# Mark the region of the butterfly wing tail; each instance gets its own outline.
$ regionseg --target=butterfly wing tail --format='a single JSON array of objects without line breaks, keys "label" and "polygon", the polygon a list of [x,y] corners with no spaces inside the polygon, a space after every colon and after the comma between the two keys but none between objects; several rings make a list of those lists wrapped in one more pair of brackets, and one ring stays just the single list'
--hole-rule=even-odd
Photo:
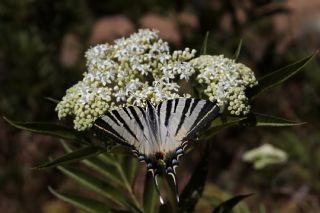
[{"label": "butterfly wing tail", "polygon": [[174,191],[177,203],[179,203],[179,194],[177,180],[175,172],[172,170],[167,168],[167,174],[171,179],[173,183],[174,187]]},{"label": "butterfly wing tail", "polygon": [[159,197],[160,204],[162,205],[164,204],[164,200],[160,192],[158,181],[158,176],[160,176],[156,173],[155,173],[152,171],[153,178],[155,187]]}]

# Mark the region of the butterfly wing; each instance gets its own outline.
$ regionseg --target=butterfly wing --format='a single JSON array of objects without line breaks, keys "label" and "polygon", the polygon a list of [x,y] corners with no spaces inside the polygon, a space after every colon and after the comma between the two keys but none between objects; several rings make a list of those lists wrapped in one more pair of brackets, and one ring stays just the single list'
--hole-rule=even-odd
[{"label": "butterfly wing", "polygon": [[160,103],[157,107],[157,112],[159,119],[159,123],[161,131],[161,136],[162,146],[166,149],[168,149],[164,151],[171,151],[178,147],[183,142],[188,139],[192,138],[199,130],[209,122],[218,116],[219,110],[216,104],[210,101],[197,99],[187,98],[180,98],[178,99],[170,100]]},{"label": "butterfly wing", "polygon": [[103,116],[97,119],[94,124],[93,130],[99,134],[106,134],[110,136],[114,139],[119,143],[126,145],[128,145],[141,153],[145,153],[148,152],[148,145],[152,138],[152,134],[150,134],[148,127],[148,123],[146,119],[146,113],[144,109],[140,107],[131,106],[127,107],[118,109],[108,112]]},{"label": "butterfly wing", "polygon": [[173,180],[175,187],[177,201],[179,201],[178,188],[176,178],[175,169],[178,164],[178,159],[182,154],[183,143],[194,136],[197,132],[211,121],[217,117],[219,113],[219,109],[215,103],[209,101],[189,98],[181,98],[177,99],[165,101],[157,106],[156,110],[159,121],[160,137],[161,145],[161,151],[168,153],[174,153],[166,157],[166,172]]},{"label": "butterfly wing", "polygon": [[176,140],[183,141],[188,139],[192,139],[201,129],[208,125],[208,123],[215,119],[219,114],[219,108],[216,104],[216,102],[207,101],[207,100],[192,99],[190,105],[189,111],[187,112],[186,117],[183,123],[179,123],[180,127],[179,132],[177,129],[176,136]]},{"label": "butterfly wing", "polygon": [[148,101],[147,100],[146,111],[146,116],[148,132],[150,137],[149,136],[149,141],[151,145],[151,147],[149,147],[150,151],[149,153],[151,154],[155,154],[157,152],[161,150],[161,135],[160,137],[161,132],[161,128],[159,125],[159,120],[158,116],[156,112],[156,108]]},{"label": "butterfly wing", "polygon": [[94,130],[99,133],[106,134],[112,137],[118,142],[132,147],[141,153],[146,155],[153,154],[157,151],[161,151],[168,152],[173,151],[178,147],[186,140],[191,138],[204,126],[210,121],[217,117],[219,109],[215,103],[205,100],[186,98],[181,98],[161,102],[156,108],[148,101],[146,110],[140,107],[131,106],[110,111],[95,121],[94,126]]}]

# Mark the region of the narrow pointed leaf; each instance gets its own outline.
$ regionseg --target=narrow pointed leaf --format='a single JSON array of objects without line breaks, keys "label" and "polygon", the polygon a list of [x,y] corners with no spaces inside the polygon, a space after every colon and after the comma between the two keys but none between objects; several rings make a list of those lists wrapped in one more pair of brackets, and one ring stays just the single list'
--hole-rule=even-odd
[{"label": "narrow pointed leaf", "polygon": [[[131,170],[127,170],[129,171],[123,169],[119,162],[118,156],[114,155],[110,153],[109,154],[105,153],[101,153],[101,154],[94,158],[83,160],[83,163],[88,167],[96,171],[102,175],[107,178],[109,184],[114,187],[122,187],[117,190],[125,189],[129,196],[134,206],[135,206],[140,209],[142,208],[137,200],[137,199],[133,191],[132,185],[133,185],[128,178],[127,173],[128,172],[130,173]],[[71,147],[67,144],[63,142],[63,146],[66,151],[69,152],[73,151]],[[120,158],[124,158],[129,156],[121,155]],[[128,162],[123,162],[126,163]]]},{"label": "narrow pointed leaf", "polygon": [[[115,161],[108,163],[106,163],[99,159],[99,156],[95,157],[94,157],[87,159],[82,160],[83,164],[87,166],[89,168],[99,173],[105,177],[114,185],[120,186],[124,186],[124,184],[121,176],[117,170],[117,167],[113,164],[117,162]],[[66,143],[62,142],[62,144],[66,152],[69,153],[74,152],[74,149]]]},{"label": "narrow pointed leaf", "polygon": [[259,84],[253,87],[248,89],[247,92],[248,97],[253,98],[257,96],[261,93],[278,85],[282,83],[289,78],[298,72],[302,70],[303,66],[304,67],[315,57],[316,53],[315,53],[299,61],[282,68],[267,75],[258,80]]},{"label": "narrow pointed leaf", "polygon": [[44,99],[56,104],[59,103],[59,100],[49,97],[44,97]]},{"label": "narrow pointed leaf", "polygon": [[[135,194],[134,195],[133,186],[133,182],[130,181],[129,176],[133,175],[131,174],[127,174],[129,171],[129,173],[133,171],[127,170],[126,169],[126,168],[121,165],[120,161],[119,156],[112,154],[106,155],[108,154],[101,154],[99,156],[101,160],[111,164],[115,167],[118,174],[120,175],[119,180],[121,180],[123,183],[127,192],[129,193],[130,198],[135,205],[139,207],[139,209],[142,209],[143,208],[138,201]],[[127,157],[124,155],[122,156],[120,156],[120,158],[122,158]]]},{"label": "narrow pointed leaf", "polygon": [[154,184],[153,175],[152,176],[151,172],[147,172],[145,181],[144,186],[143,203],[143,207],[145,212],[148,213],[153,213],[157,212],[157,211],[156,207],[159,199],[159,197],[156,191]]},{"label": "narrow pointed leaf", "polygon": [[234,58],[235,61],[237,61],[239,57],[241,50],[243,42],[242,38],[239,42],[238,46],[235,53],[233,58]]},{"label": "narrow pointed leaf", "polygon": [[218,116],[217,118],[212,121],[209,127],[210,131],[211,131],[216,128],[219,129],[226,127],[227,127],[238,124],[241,121],[245,119],[246,119],[246,117],[242,117],[228,116]]},{"label": "narrow pointed leaf", "polygon": [[223,129],[229,127],[233,126],[237,126],[241,121],[246,119],[246,117],[239,117],[227,116],[224,118],[223,118],[220,116],[215,119],[215,120],[211,122],[210,126],[201,134],[201,138],[199,138],[203,141],[210,138],[214,135],[216,134]]},{"label": "narrow pointed leaf", "polygon": [[91,156],[99,154],[101,152],[101,148],[93,146],[87,146],[74,151],[69,153],[63,156],[51,161],[35,167],[35,169],[41,169],[53,167],[80,160],[87,158]]},{"label": "narrow pointed leaf", "polygon": [[131,185],[132,186],[134,182],[136,176],[136,172],[138,167],[138,159],[131,155],[132,156],[129,156],[123,155],[122,158],[121,164],[123,169],[125,172],[126,176],[128,180]]},{"label": "narrow pointed leaf", "polygon": [[91,158],[93,159],[89,159],[83,160],[83,162],[86,166],[99,173],[103,175],[106,179],[110,183],[113,185],[119,186],[123,188],[125,188],[125,184],[122,180],[122,178],[120,174],[118,173],[117,168],[113,165],[104,163],[104,162],[97,158]]},{"label": "narrow pointed leaf", "polygon": [[140,212],[137,207],[132,204],[124,195],[122,192],[106,183],[98,179],[79,170],[71,169],[69,168],[67,169],[59,165],[58,169],[63,173],[70,178],[74,180],[84,187],[91,190],[104,197],[120,206],[124,207],[133,212]]},{"label": "narrow pointed leaf", "polygon": [[202,195],[206,180],[208,171],[208,166],[209,150],[206,146],[203,156],[201,160],[196,167],[188,183],[181,194],[180,198],[179,207],[180,212],[193,212],[194,209],[198,201]]},{"label": "narrow pointed leaf", "polygon": [[111,153],[117,155],[121,155],[132,156],[132,151],[126,147],[122,145],[117,144],[115,145],[114,145],[109,148],[110,152]]},{"label": "narrow pointed leaf", "polygon": [[267,115],[258,113],[251,113],[253,114],[249,114],[245,120],[240,121],[239,125],[240,124],[242,126],[254,126],[273,127],[285,127],[301,125],[305,124],[305,122],[302,122],[292,121],[282,118],[276,117],[271,115]]},{"label": "narrow pointed leaf", "polygon": [[5,117],[3,117],[5,121],[6,121],[13,126],[19,129],[41,134],[46,135],[48,135],[68,140],[76,141],[87,144],[90,143],[89,139],[82,133],[67,127],[51,123],[41,122],[18,122],[12,121]]},{"label": "narrow pointed leaf", "polygon": [[119,164],[114,157],[113,153],[105,153],[100,155],[97,157],[105,163],[108,164],[117,164],[117,165]]},{"label": "narrow pointed leaf", "polygon": [[211,33],[207,32],[206,33],[202,46],[200,53],[201,51],[201,55],[206,55],[207,53],[207,48],[209,36],[209,34]]},{"label": "narrow pointed leaf", "polygon": [[100,160],[104,163],[112,165],[116,168],[115,169],[119,175],[119,180],[123,182],[125,184],[126,188],[128,191],[132,191],[132,187],[126,174],[126,172],[120,163],[118,157],[114,155],[110,153],[111,154],[107,154],[105,153],[98,156],[99,161]]},{"label": "narrow pointed leaf", "polygon": [[110,212],[110,211],[109,207],[98,201],[87,198],[81,197],[82,196],[73,195],[65,193],[60,193],[56,191],[50,187],[48,187],[49,191],[55,196],[60,199],[80,209],[90,213],[105,213]]},{"label": "narrow pointed leaf", "polygon": [[239,195],[227,200],[223,202],[218,206],[214,209],[212,213],[230,213],[233,208],[240,202],[244,199],[248,197],[254,195],[252,194],[247,194],[243,195]]}]

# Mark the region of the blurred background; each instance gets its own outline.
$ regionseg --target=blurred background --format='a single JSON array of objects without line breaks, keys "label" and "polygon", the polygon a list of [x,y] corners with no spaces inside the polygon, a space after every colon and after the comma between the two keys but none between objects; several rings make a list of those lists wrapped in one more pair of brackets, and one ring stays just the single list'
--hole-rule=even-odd
[{"label": "blurred background", "polygon": [[[0,5],[0,115],[18,121],[43,121],[58,122],[54,104],[46,100],[45,97],[61,99],[66,89],[82,78],[82,73],[86,71],[84,53],[89,47],[99,43],[110,42],[117,38],[131,34],[139,28],[154,28],[159,30],[162,38],[170,43],[172,50],[187,47],[200,50],[206,32],[210,32],[208,47],[208,54],[224,54],[231,57],[234,53],[241,38],[244,42],[239,61],[252,68],[258,77],[313,53],[320,48],[320,0],[236,0],[200,0],[184,1],[138,0],[134,1],[116,0],[55,0],[1,0]],[[230,128],[218,134],[210,146],[210,173],[205,193],[209,198],[211,194],[226,193],[230,195],[253,192],[257,194],[248,200],[249,207],[256,213],[261,206],[268,212],[320,212],[320,68],[318,55],[303,71],[282,85],[258,98],[253,104],[254,111],[271,114],[308,123],[302,126],[290,128]],[[70,188],[72,184],[56,170],[36,171],[29,168],[47,160],[47,156],[61,154],[61,148],[57,140],[49,137],[33,134],[15,129],[0,119],[0,212],[12,213],[19,212],[78,212],[52,196],[47,189],[48,184],[57,188]],[[289,157],[287,163],[256,171],[252,165],[240,160],[246,150],[257,147],[264,143],[269,143],[285,151]],[[182,165],[190,161],[192,166],[198,159],[199,152],[194,152],[184,158]],[[205,209],[200,203],[197,209]],[[187,178],[180,177],[182,183]]]}]

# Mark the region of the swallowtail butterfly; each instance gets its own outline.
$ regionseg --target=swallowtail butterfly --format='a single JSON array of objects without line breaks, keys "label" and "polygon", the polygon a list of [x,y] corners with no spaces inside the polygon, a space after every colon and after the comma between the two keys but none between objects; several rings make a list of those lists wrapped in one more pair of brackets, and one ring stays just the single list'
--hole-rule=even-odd
[{"label": "swallowtail butterfly", "polygon": [[214,103],[206,100],[187,98],[180,98],[162,102],[156,106],[147,101],[146,107],[131,106],[110,111],[95,121],[93,129],[97,134],[106,134],[110,136],[117,142],[129,146],[140,161],[146,162],[147,170],[153,174],[155,185],[160,197],[160,202],[163,203],[158,187],[157,180],[160,165],[164,166],[166,173],[172,177],[176,186],[175,170],[178,165],[178,160],[190,139],[204,126],[218,116],[219,110],[218,106]]}]

